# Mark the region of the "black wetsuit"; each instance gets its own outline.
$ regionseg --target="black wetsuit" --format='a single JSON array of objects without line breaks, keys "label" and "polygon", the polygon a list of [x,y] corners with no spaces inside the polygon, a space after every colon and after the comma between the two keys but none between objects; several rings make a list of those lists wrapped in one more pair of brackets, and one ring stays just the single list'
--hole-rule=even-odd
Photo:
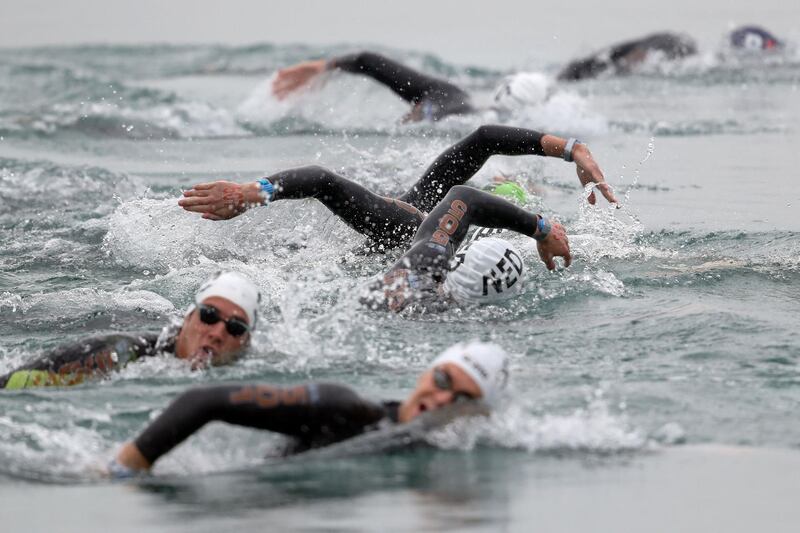
[{"label": "black wetsuit", "polygon": [[691,38],[685,35],[664,32],[649,35],[642,38],[624,42],[598,52],[586,58],[570,62],[558,75],[558,79],[564,81],[573,81],[595,77],[604,72],[609,71],[613,74],[628,74],[632,68],[643,61],[650,52],[657,51],[663,53],[666,59],[673,60],[696,54],[697,46]]},{"label": "black wetsuit", "polygon": [[290,454],[340,441],[378,427],[381,423],[392,424],[398,421],[399,402],[376,403],[363,399],[346,386],[324,383],[311,383],[287,388],[261,384],[241,385],[222,385],[192,389],[182,394],[134,440],[135,445],[151,464],[210,421],[217,421],[281,433],[294,439],[285,452]]},{"label": "black wetsuit", "polygon": [[450,259],[466,236],[470,225],[507,229],[530,236],[535,233],[538,216],[492,194],[462,185],[477,172],[491,155],[544,155],[541,143],[542,134],[533,130],[504,126],[483,126],[442,153],[411,188],[397,199],[379,196],[360,185],[319,166],[310,166],[285,171],[266,177],[274,186],[273,200],[315,197],[355,230],[369,237],[374,245],[388,247],[411,244],[410,248],[363,301],[374,308],[387,308],[398,312],[413,301],[442,301],[439,286],[444,280]]},{"label": "black wetsuit", "polygon": [[129,362],[142,357],[175,350],[172,343],[159,342],[160,335],[156,333],[116,334],[86,339],[59,347],[16,369],[0,378],[0,389],[16,389],[46,386],[67,386],[82,383],[87,377],[103,375],[123,367]]},{"label": "black wetsuit", "polygon": [[417,120],[424,119],[436,121],[448,115],[468,113],[473,111],[468,94],[458,87],[446,81],[422,74],[410,68],[378,54],[369,52],[362,52],[334,58],[327,63],[329,67],[352,73],[366,75],[389,88],[404,100],[415,106],[411,118]]}]

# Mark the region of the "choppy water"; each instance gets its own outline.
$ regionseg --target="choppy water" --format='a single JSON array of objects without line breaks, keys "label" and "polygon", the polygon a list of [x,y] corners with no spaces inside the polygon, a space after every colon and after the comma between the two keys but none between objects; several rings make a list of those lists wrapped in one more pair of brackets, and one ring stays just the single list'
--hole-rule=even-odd
[{"label": "choppy water", "polygon": [[[561,86],[548,102],[518,110],[511,119],[491,113],[419,125],[397,125],[406,105],[369,81],[339,76],[316,93],[284,104],[268,97],[268,80],[276,68],[323,52],[314,48],[260,45],[240,48],[213,46],[98,46],[0,50],[0,373],[59,343],[104,331],[158,329],[188,304],[197,285],[217,268],[235,268],[254,278],[265,295],[261,323],[250,356],[233,366],[195,374],[173,359],[156,359],[133,365],[108,380],[69,389],[4,393],[0,398],[0,484],[93,481],[92,470],[186,386],[223,380],[259,380],[283,384],[311,379],[343,381],[376,398],[401,398],[431,357],[455,341],[476,337],[497,340],[513,354],[513,398],[492,420],[436,440],[437,446],[460,451],[434,455],[443,472],[461,471],[460,483],[437,487],[447,496],[488,483],[518,482],[512,464],[530,464],[543,454],[575,453],[580,459],[641,452],[654,444],[713,443],[787,447],[800,446],[800,319],[800,191],[795,155],[800,139],[800,60],[794,52],[765,62],[721,57],[710,53],[669,68],[654,68],[636,76]],[[576,262],[568,271],[546,274],[530,240],[518,239],[531,273],[523,297],[499,306],[402,317],[370,312],[357,304],[358,289],[395,257],[358,256],[359,237],[313,201],[279,203],[215,224],[181,211],[175,203],[181,188],[208,179],[248,180],[293,165],[321,163],[386,194],[403,191],[441,150],[482,123],[502,121],[588,140],[607,177],[625,199],[623,210],[586,206],[571,165],[540,158],[493,158],[473,182],[480,186],[501,170],[540,187],[530,207],[559,217],[569,229]],[[429,487],[430,454],[341,463],[336,471],[313,467],[249,480],[261,506],[280,506],[338,494],[346,498],[371,490]],[[196,474],[248,469],[276,440],[256,431],[212,425],[161,462],[154,472],[173,480],[174,498],[203,510],[209,485]],[[413,66],[454,79],[486,103],[505,72],[446,63],[434,56],[393,50]],[[553,74],[556,63],[530,66]]]}]

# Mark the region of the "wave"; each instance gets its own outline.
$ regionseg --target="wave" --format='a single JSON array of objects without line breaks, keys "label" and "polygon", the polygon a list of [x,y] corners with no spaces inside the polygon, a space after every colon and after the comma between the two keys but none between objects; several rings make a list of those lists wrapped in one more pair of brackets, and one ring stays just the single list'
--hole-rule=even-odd
[{"label": "wave", "polygon": [[228,111],[203,102],[180,101],[172,94],[153,95],[151,90],[127,100],[121,96],[118,102],[102,97],[97,101],[83,101],[76,103],[61,103],[21,112],[7,112],[0,114],[0,136],[50,136],[60,134],[78,133],[91,137],[141,139],[145,140],[160,139],[232,137],[250,136],[251,132],[238,124],[234,116]]},{"label": "wave", "polygon": [[627,133],[645,133],[664,137],[673,136],[699,136],[724,134],[741,135],[751,135],[788,132],[790,129],[788,124],[769,124],[732,118],[718,119],[706,119],[658,120],[632,121],[625,121],[615,120],[611,121],[609,126],[611,130]]},{"label": "wave", "polygon": [[[449,63],[434,55],[401,50],[378,49],[420,70],[446,78],[470,91],[477,107],[487,110],[463,117],[450,117],[435,124],[403,125],[398,123],[409,107],[392,93],[368,79],[343,75],[329,76],[319,89],[280,102],[271,97],[268,85],[277,69],[309,58],[328,57],[354,50],[350,47],[318,47],[291,45],[258,44],[239,47],[204,45],[99,46],[51,47],[0,52],[0,136],[47,136],[76,133],[90,136],[138,139],[189,139],[193,138],[321,134],[342,132],[377,135],[462,135],[487,122],[500,122],[586,138],[604,135],[610,130],[638,133],[643,131],[661,135],[687,135],[767,133],[787,131],[791,124],[767,124],[741,117],[625,120],[609,120],[593,109],[593,98],[619,94],[620,90],[674,92],[673,84],[680,83],[680,87],[754,84],[795,86],[800,60],[792,54],[779,61],[771,57],[758,62],[711,53],[675,62],[657,62],[628,77],[600,79],[578,84],[551,85],[550,95],[544,101],[526,103],[510,113],[491,111],[495,89],[508,72]],[[241,84],[256,85],[239,105],[215,103],[198,94],[184,95],[185,89],[166,90],[169,79],[206,76],[238,78]]]}]

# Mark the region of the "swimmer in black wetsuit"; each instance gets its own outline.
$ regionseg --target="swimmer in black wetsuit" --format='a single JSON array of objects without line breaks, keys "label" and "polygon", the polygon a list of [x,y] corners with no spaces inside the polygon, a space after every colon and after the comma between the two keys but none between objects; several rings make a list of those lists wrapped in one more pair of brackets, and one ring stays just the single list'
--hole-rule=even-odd
[{"label": "swimmer in black wetsuit", "polygon": [[60,347],[0,377],[0,389],[17,389],[45,386],[67,386],[82,383],[88,378],[104,375],[138,358],[168,353],[191,362],[193,368],[230,363],[249,346],[250,334],[255,326],[259,296],[257,287],[242,275],[232,272],[216,274],[201,286],[195,298],[195,304],[190,307],[181,323],[166,327],[161,333],[129,334],[115,334],[87,339]]},{"label": "swimmer in black wetsuit", "polygon": [[412,105],[411,111],[403,117],[403,122],[414,122],[422,120],[436,121],[448,115],[469,113],[473,111],[468,94],[454,84],[418,72],[386,57],[372,52],[362,52],[325,60],[308,61],[279,71],[273,83],[273,94],[279,99],[284,99],[291,93],[309,84],[314,78],[327,71],[340,71],[365,75],[386,86],[401,98]]},{"label": "swimmer in black wetsuit", "polygon": [[[554,257],[563,257],[567,267],[571,259],[564,227],[491,194],[461,185],[474,175],[491,155],[546,155],[575,161],[581,184],[594,183],[609,202],[617,201],[586,146],[575,141],[520,128],[501,126],[483,126],[439,155],[417,183],[397,199],[379,196],[360,185],[321,167],[312,166],[283,171],[253,183],[243,185],[225,181],[201,184],[185,192],[179,203],[186,210],[202,213],[204,218],[219,220],[233,218],[250,207],[284,199],[316,198],[355,230],[367,236],[374,245],[386,248],[410,245],[409,249],[378,285],[383,285],[381,304],[371,297],[365,299],[372,306],[400,310],[417,298],[403,295],[411,291],[426,300],[445,301],[441,290],[449,268],[449,261],[463,240],[470,225],[508,229],[538,239],[537,248],[548,269],[555,269]],[[595,196],[593,191],[588,200],[594,204]]]},{"label": "swimmer in black wetsuit", "polygon": [[665,60],[673,60],[697,54],[697,47],[693,39],[685,35],[665,32],[652,34],[641,38],[617,44],[597,52],[586,58],[570,62],[558,75],[557,79],[563,81],[574,81],[596,77],[602,73],[617,75],[628,74],[637,66],[641,64],[654,53],[661,54]]},{"label": "swimmer in black wetsuit", "polygon": [[488,407],[495,403],[508,378],[507,357],[503,349],[493,344],[473,342],[467,345],[457,344],[439,355],[419,378],[416,388],[405,401],[376,403],[362,398],[348,387],[326,383],[315,383],[285,388],[263,384],[223,385],[193,389],[181,395],[132,442],[126,443],[109,466],[109,473],[114,477],[127,477],[150,469],[157,460],[209,422],[217,421],[276,432],[294,438],[286,453],[295,453],[341,441],[381,427],[407,423],[424,413],[436,410],[462,400],[480,400]]}]

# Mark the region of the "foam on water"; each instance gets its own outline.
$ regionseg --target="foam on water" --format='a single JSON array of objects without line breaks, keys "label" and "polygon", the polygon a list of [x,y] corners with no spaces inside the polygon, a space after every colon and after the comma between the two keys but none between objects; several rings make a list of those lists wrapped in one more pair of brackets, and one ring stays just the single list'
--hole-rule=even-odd
[{"label": "foam on water", "polygon": [[581,452],[588,453],[614,453],[640,450],[648,444],[648,437],[640,431],[630,428],[626,418],[612,415],[604,401],[597,399],[586,407],[566,415],[546,414],[542,416],[533,415],[518,404],[513,404],[498,412],[492,414],[488,420],[478,419],[459,420],[430,435],[429,442],[441,448],[468,450],[479,444],[512,449],[521,449],[528,452],[543,453]]}]

